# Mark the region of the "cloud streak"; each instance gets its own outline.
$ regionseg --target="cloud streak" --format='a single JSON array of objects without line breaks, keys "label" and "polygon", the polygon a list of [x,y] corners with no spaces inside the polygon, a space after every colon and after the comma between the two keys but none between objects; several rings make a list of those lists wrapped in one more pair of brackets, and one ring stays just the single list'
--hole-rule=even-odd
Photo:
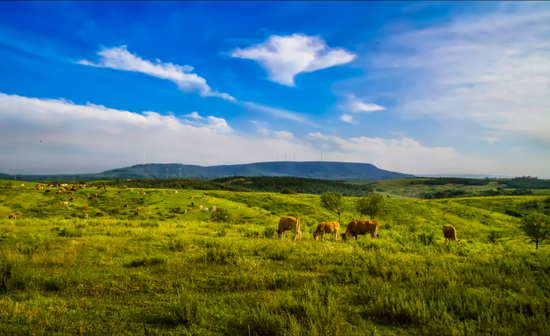
[{"label": "cloud streak", "polygon": [[94,63],[86,60],[77,61],[76,63],[84,65],[108,68],[126,71],[139,72],[155,77],[172,81],[176,84],[181,91],[186,92],[196,92],[203,97],[218,97],[230,101],[236,100],[228,94],[215,91],[207,84],[206,80],[195,73],[190,73],[194,70],[192,66],[186,65],[181,66],[173,63],[164,63],[157,59],[155,63],[143,59],[135,54],[130,53],[127,49],[127,46],[123,46],[108,48],[103,48],[96,54],[100,56],[98,63]]},{"label": "cloud streak", "polygon": [[253,45],[243,49],[237,48],[230,52],[229,55],[236,58],[255,60],[267,71],[269,80],[287,86],[295,86],[294,77],[301,73],[313,72],[319,70],[351,62],[356,57],[352,53],[341,48],[330,48],[322,38],[315,36],[309,36],[301,34],[295,34],[288,36],[270,36],[265,42]]}]

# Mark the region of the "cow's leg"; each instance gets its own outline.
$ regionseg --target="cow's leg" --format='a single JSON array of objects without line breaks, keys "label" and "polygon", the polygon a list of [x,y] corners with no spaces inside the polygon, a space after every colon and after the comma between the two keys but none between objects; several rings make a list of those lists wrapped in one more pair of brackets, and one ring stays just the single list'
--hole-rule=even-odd
[{"label": "cow's leg", "polygon": [[333,235],[336,241],[338,238],[338,232],[337,231],[333,231]]},{"label": "cow's leg", "polygon": [[358,237],[357,233],[356,235],[355,233],[355,239],[357,242]]}]

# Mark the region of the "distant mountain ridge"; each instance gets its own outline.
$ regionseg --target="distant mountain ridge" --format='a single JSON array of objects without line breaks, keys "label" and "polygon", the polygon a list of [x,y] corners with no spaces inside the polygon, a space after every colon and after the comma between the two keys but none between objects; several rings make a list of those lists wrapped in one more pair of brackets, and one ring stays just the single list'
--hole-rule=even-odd
[{"label": "distant mountain ridge", "polygon": [[409,177],[414,177],[414,175],[399,173],[380,169],[371,164],[363,163],[333,162],[316,161],[308,162],[283,161],[281,162],[265,162],[246,164],[210,166],[205,167],[196,165],[175,164],[142,164],[105,171],[101,173],[91,174],[36,175],[14,175],[0,174],[4,179],[12,179],[16,176],[18,180],[36,181],[43,180],[59,180],[118,179],[155,179],[178,178],[200,178],[209,179],[230,176],[286,176],[338,180],[378,180],[397,179]]}]

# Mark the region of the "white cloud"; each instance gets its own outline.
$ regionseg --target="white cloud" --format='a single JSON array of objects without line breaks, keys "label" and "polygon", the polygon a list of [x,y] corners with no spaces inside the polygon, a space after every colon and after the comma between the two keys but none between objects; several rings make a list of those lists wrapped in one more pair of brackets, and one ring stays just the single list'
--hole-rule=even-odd
[{"label": "white cloud", "polygon": [[318,126],[314,123],[307,117],[302,113],[291,111],[281,108],[269,106],[251,102],[240,102],[239,104],[247,108],[269,114],[275,117],[283,119],[291,120],[302,123],[316,126]]},{"label": "white cloud", "polygon": [[347,114],[344,114],[340,116],[340,119],[345,122],[350,123],[355,123],[355,121],[352,116]]},{"label": "white cloud", "polygon": [[[191,164],[216,165],[219,157],[228,157],[229,162],[242,163],[274,161],[277,155],[295,152],[297,161],[318,161],[321,149],[324,161],[362,162],[371,163],[383,169],[408,173],[426,174],[443,173],[500,173],[499,166],[489,159],[477,159],[462,155],[450,147],[425,147],[411,138],[387,139],[361,137],[345,138],[313,132],[304,138],[297,138],[288,131],[269,131],[267,123],[258,123],[267,133],[259,135],[245,134],[231,129],[224,119],[211,116],[203,116],[195,112],[179,117],[151,112],[135,113],[92,104],[80,105],[61,100],[30,98],[0,93],[0,159],[0,172],[28,174],[96,172],[141,163],[143,153],[147,153],[147,162],[164,163],[185,162],[188,156]],[[508,174],[520,174],[543,175],[535,169],[544,170],[544,166],[528,171],[522,169],[523,160],[505,162]]]},{"label": "white cloud", "polygon": [[409,138],[395,139],[388,139],[361,137],[346,138],[324,135],[318,132],[308,134],[307,138],[314,142],[324,149],[330,149],[329,153],[323,152],[323,159],[329,161],[337,161],[353,153],[353,157],[363,162],[369,162],[386,169],[402,172],[407,172],[415,174],[427,174],[439,172],[450,173],[474,173],[487,170],[494,171],[499,168],[497,163],[488,159],[478,159],[462,155],[453,148],[449,147],[423,147],[419,142]]},{"label": "white cloud", "polygon": [[484,137],[483,139],[487,141],[489,145],[493,145],[493,144],[500,139],[493,137]]},{"label": "white cloud", "polygon": [[355,101],[350,104],[351,110],[351,112],[357,113],[358,112],[372,112],[377,111],[384,110],[384,107],[371,103],[364,103],[359,101]]},{"label": "white cloud", "polygon": [[207,84],[206,80],[195,73],[191,73],[194,68],[186,64],[182,66],[171,63],[163,63],[158,59],[153,63],[129,52],[125,45],[117,47],[109,48],[103,48],[97,53],[100,57],[99,62],[96,64],[86,60],[79,61],[76,63],[92,66],[109,68],[127,71],[139,72],[156,77],[169,80],[175,83],[181,91],[188,92],[196,92],[201,96],[206,97],[210,96],[217,97],[230,101],[236,100],[226,93],[220,93],[215,91]]},{"label": "white cloud", "polygon": [[230,52],[230,56],[238,58],[255,60],[268,72],[268,79],[279,84],[290,86],[295,86],[294,78],[297,74],[315,71],[351,62],[355,57],[355,55],[341,48],[330,48],[322,38],[315,36],[309,36],[301,34],[295,34],[288,36],[270,36],[265,42],[253,45],[243,49],[237,48]]},{"label": "white cloud", "polygon": [[[378,76],[384,74],[395,83],[400,83],[403,89],[395,93],[398,105],[395,110],[410,118],[433,118],[443,121],[461,119],[473,122],[491,130],[500,131],[550,143],[550,95],[548,91],[550,84],[550,8],[543,3],[511,3],[506,10],[500,10],[485,14],[461,16],[447,25],[408,32],[401,35],[388,37],[385,41],[386,48],[370,62]],[[399,65],[398,71],[394,67],[395,63]]]}]

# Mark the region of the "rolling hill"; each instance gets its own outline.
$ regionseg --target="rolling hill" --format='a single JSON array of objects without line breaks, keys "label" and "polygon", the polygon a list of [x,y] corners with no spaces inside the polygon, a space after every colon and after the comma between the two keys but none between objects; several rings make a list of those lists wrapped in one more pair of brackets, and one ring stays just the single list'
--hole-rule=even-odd
[{"label": "rolling hill", "polygon": [[143,164],[122,168],[110,170],[101,173],[89,174],[59,175],[3,175],[3,179],[14,179],[30,181],[61,180],[114,179],[155,179],[178,178],[196,178],[209,179],[230,176],[286,176],[338,180],[378,180],[397,179],[414,176],[412,175],[388,171],[378,168],[372,164],[336,162],[286,162],[267,162],[247,164],[211,166],[206,167],[195,165],[173,164]]}]

